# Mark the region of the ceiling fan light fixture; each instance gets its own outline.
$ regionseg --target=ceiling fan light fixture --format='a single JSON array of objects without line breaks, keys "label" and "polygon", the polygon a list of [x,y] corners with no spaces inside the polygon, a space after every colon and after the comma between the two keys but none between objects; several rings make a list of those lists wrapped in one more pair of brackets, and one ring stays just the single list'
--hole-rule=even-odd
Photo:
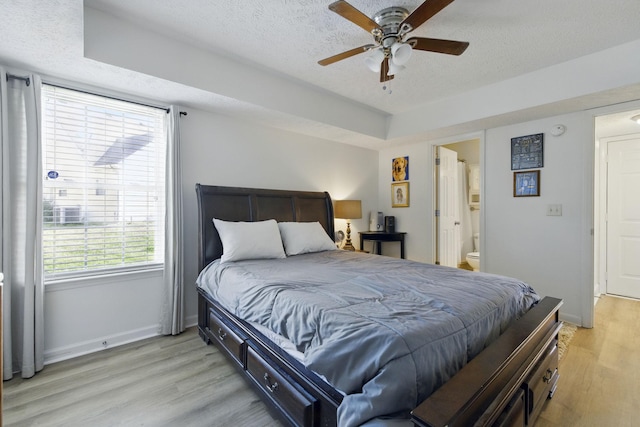
[{"label": "ceiling fan light fixture", "polygon": [[392,60],[395,65],[401,66],[405,65],[411,56],[412,52],[412,48],[410,44],[406,43],[396,42],[391,47]]},{"label": "ceiling fan light fixture", "polygon": [[640,124],[640,114],[638,115],[634,115],[636,116],[631,117],[631,120],[639,124]]},{"label": "ceiling fan light fixture", "polygon": [[370,70],[374,72],[379,73],[381,68],[382,61],[384,60],[384,54],[381,49],[377,49],[372,52],[372,54],[365,59],[365,63]]}]

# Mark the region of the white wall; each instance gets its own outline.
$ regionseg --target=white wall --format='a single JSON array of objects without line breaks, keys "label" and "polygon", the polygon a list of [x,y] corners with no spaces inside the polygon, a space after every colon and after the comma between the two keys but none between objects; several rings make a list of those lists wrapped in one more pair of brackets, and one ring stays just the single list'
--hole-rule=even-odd
[{"label": "white wall", "polygon": [[[593,225],[593,156],[594,150],[593,117],[588,113],[577,113],[487,130],[484,135],[482,159],[484,164],[481,237],[482,271],[519,278],[533,286],[540,295],[562,298],[564,302],[561,312],[562,319],[591,327],[593,302],[593,242],[591,233]],[[448,143],[453,141],[431,141],[381,151],[379,160],[380,206],[387,216],[390,212],[397,217],[398,230],[407,232],[407,258],[427,262],[434,261],[433,245],[433,144]],[[510,138],[544,132],[544,166],[541,170],[541,197],[513,198],[513,172],[510,167]],[[409,154],[411,168],[410,173],[411,207],[391,209],[389,196],[391,158]],[[562,217],[546,216],[547,204],[562,204],[563,213]],[[559,123],[567,127],[566,134],[554,138],[549,132],[552,126]],[[469,136],[462,136],[453,140],[462,141]]]},{"label": "white wall", "polygon": [[[520,278],[534,287],[539,294],[562,298],[565,302],[561,310],[563,318],[574,323],[590,326],[593,303],[593,165],[594,148],[593,119],[589,113],[577,113],[488,130],[486,134],[484,171],[485,193],[483,208],[485,212],[485,229],[483,235],[483,266],[486,271]],[[544,132],[544,167],[540,169],[540,197],[513,198],[513,173],[510,169],[510,138]],[[562,204],[562,216],[546,216],[547,204]],[[567,133],[555,138],[549,131],[557,123],[566,125]]]},{"label": "white wall", "polygon": [[45,329],[45,363],[51,363],[114,346],[157,335],[160,317],[162,271],[156,271],[124,275],[116,275],[88,280],[79,280],[46,285],[44,301]]},{"label": "white wall", "polygon": [[[401,146],[381,151],[379,157],[379,175],[378,180],[379,186],[378,193],[379,203],[378,210],[383,212],[384,216],[395,216],[396,222],[396,231],[407,232],[405,239],[405,258],[423,262],[433,262],[432,240],[433,231],[428,214],[433,211],[432,192],[430,186],[433,170],[431,163],[433,159],[431,144],[426,143]],[[409,156],[409,207],[391,208],[392,158]],[[399,243],[382,243],[382,255],[400,257]],[[365,245],[365,249],[372,249]]]},{"label": "white wall", "polygon": [[[188,325],[197,323],[197,303],[195,285],[197,274],[197,213],[195,187],[196,182],[204,184],[264,188],[328,191],[334,199],[349,198],[362,199],[363,214],[378,207],[378,152],[236,121],[226,117],[197,110],[188,110],[188,116],[181,118],[183,172],[185,252],[185,310]],[[49,363],[102,349],[105,340],[108,347],[157,335],[162,297],[161,287],[162,273],[156,272],[127,276],[117,276],[88,281],[47,285],[45,299],[45,362]],[[355,245],[359,244],[357,232],[368,229],[368,214],[361,219],[352,221],[352,233]],[[336,220],[336,229],[346,229],[344,220]]]}]

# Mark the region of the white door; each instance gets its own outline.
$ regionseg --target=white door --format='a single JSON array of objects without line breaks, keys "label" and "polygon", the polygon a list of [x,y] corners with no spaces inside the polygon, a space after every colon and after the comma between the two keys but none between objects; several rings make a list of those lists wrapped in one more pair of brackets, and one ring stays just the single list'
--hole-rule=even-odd
[{"label": "white door", "polygon": [[453,267],[458,267],[459,240],[458,236],[459,220],[457,216],[458,211],[457,206],[458,201],[457,192],[457,181],[458,177],[457,170],[457,152],[443,147],[437,147],[437,155],[439,159],[438,178],[438,203],[439,215],[438,238],[438,258],[441,265]]},{"label": "white door", "polygon": [[608,159],[607,186],[608,200],[607,247],[607,293],[640,299],[640,148],[640,136],[631,139],[608,142]]}]

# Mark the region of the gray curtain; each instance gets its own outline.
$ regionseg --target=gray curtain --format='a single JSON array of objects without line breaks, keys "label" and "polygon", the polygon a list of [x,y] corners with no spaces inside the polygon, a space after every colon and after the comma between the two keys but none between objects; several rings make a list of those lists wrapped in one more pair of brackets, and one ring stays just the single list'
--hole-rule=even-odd
[{"label": "gray curtain", "polygon": [[177,107],[171,106],[168,116],[167,125],[167,143],[165,193],[166,212],[165,217],[165,239],[164,288],[164,299],[161,318],[161,333],[165,335],[175,335],[181,333],[185,328],[184,312],[183,275],[183,220],[180,142],[180,113]]},{"label": "gray curtain", "polygon": [[41,79],[35,75],[28,75],[28,83],[19,79],[7,78],[5,70],[0,67],[0,126],[2,194],[1,199],[2,248],[0,254],[0,269],[4,274],[3,324],[4,344],[3,355],[4,359],[3,372],[5,380],[12,378],[14,372],[21,372],[22,377],[30,378],[44,366],[43,267],[41,248],[42,236],[42,187],[43,183],[42,150],[40,136],[40,99]]}]

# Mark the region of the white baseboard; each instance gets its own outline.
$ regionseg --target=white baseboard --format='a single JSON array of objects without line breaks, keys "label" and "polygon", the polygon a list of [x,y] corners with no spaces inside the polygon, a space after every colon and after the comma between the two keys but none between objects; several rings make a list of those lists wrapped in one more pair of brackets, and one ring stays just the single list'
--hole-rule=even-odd
[{"label": "white baseboard", "polygon": [[565,313],[564,314],[561,310],[559,317],[561,321],[567,322],[578,326],[582,326],[582,319],[578,316],[573,315]]},{"label": "white baseboard", "polygon": [[[158,331],[160,329],[159,325],[153,325],[148,327],[109,336],[102,337],[69,346],[57,348],[45,351],[44,358],[45,365],[73,358],[87,354],[145,339],[160,335]],[[186,317],[185,322],[185,327],[197,326],[198,314]]]},{"label": "white baseboard", "polygon": [[109,348],[115,347],[159,335],[159,325],[154,325],[118,334],[98,338],[69,346],[56,348],[45,351],[44,358],[45,365],[69,359],[103,350]]},{"label": "white baseboard", "polygon": [[188,328],[193,326],[197,326],[198,318],[197,314],[192,316],[187,316],[185,320],[185,327],[187,327]]}]

